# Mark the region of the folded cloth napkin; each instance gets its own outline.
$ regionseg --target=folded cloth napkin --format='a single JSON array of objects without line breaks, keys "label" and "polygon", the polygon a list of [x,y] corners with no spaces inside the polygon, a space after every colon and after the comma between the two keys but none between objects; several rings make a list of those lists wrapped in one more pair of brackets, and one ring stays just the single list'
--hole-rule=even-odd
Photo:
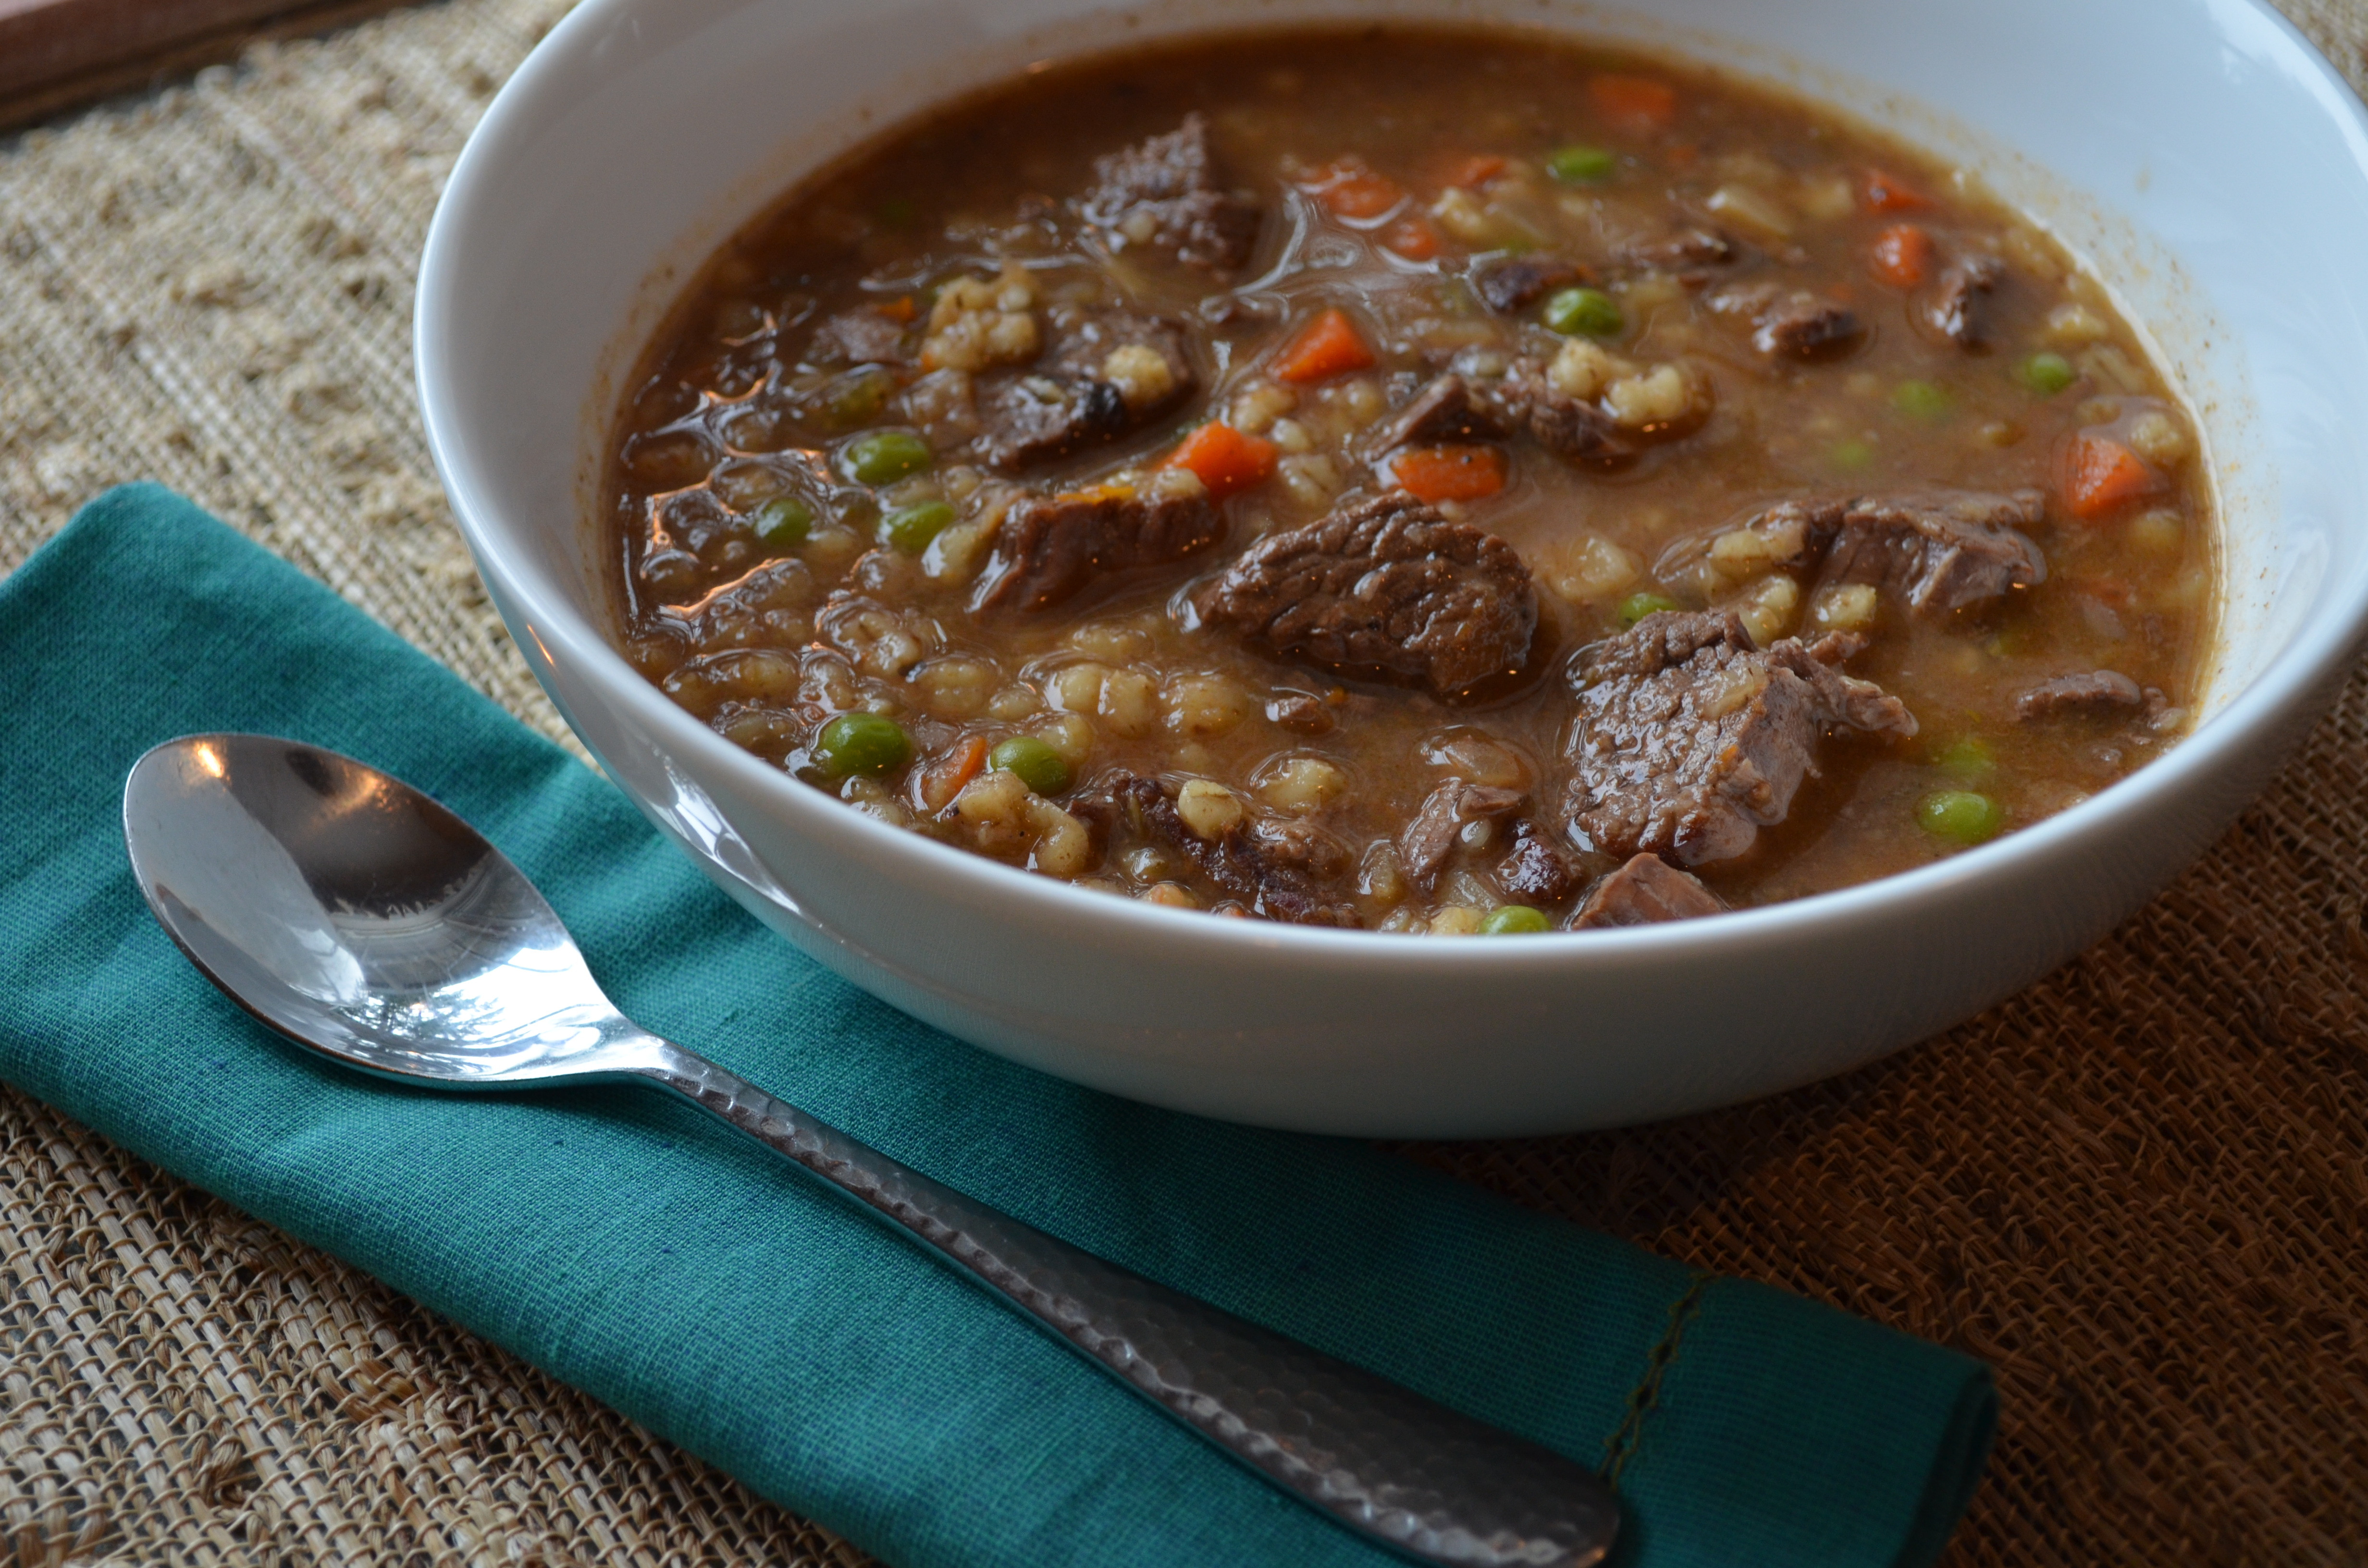
[{"label": "folded cloth napkin", "polygon": [[1010,1064],[918,1025],[814,966],[746,915],[646,826],[618,791],[321,586],[156,486],[108,492],[0,587],[0,1075],[175,1174],[358,1266],[902,1568],[1332,1568],[1394,1560],[1239,1469],[903,1237],[834,1198],[757,1143],[660,1095],[624,1086],[472,1098],[384,1085],[318,1062],[247,1018],[182,960],[142,904],[121,844],[120,786],[151,744],[207,728],[274,732],[356,755],[438,796],[485,833],[545,891],[622,1009],[929,1174],[1080,1245],[1616,1474],[1626,1514],[1617,1562],[1656,1568],[1885,1568],[1932,1562],[1976,1482],[1993,1426],[1995,1393],[1982,1364],[1764,1286],[1699,1274],[1351,1142],[1246,1130],[1120,1101]]}]

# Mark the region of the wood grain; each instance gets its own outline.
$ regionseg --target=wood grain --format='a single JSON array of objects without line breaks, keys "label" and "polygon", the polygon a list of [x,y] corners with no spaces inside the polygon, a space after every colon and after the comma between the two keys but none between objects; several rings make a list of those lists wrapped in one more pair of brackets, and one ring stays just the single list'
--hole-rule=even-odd
[{"label": "wood grain", "polygon": [[309,30],[393,6],[393,0],[0,0],[0,125],[17,125],[91,99],[145,85],[154,78],[230,58],[244,42],[261,34]]}]

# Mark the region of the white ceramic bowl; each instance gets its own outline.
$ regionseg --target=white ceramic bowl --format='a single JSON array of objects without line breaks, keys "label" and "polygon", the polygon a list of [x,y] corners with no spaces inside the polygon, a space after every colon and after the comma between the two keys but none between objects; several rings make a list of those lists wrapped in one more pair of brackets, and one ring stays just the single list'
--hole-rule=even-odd
[{"label": "white ceramic bowl", "polygon": [[[1538,1132],[1656,1119],[1766,1093],[1844,1070],[1943,1028],[2031,982],[2106,932],[2191,859],[2253,795],[2329,702],[2361,638],[2368,593],[2362,433],[2368,408],[2368,143],[2359,103],[2281,18],[2249,0],[1996,0],[1981,7],[1924,0],[1654,0],[1651,13],[1533,0],[1212,0],[1151,8],[1064,0],[591,0],[560,24],[496,98],[454,170],[426,248],[416,304],[419,388],[434,454],[484,578],[536,674],[610,775],[729,892],[802,949],[891,1003],[993,1051],[1127,1096],[1224,1118],[1344,1133],[1449,1136]],[[1042,57],[1215,26],[1331,16],[1498,18],[1659,48],[1811,92],[1964,163],[2091,258],[2176,370],[2215,463],[2228,544],[2222,649],[2197,733],[2163,759],[2071,812],[1942,864],[1834,894],[1697,924],[1516,940],[1434,941],[1206,918],[1077,891],[881,825],[740,751],[673,706],[610,650],[596,507],[601,448],[621,382],[687,272],[798,175],[922,104]]]}]

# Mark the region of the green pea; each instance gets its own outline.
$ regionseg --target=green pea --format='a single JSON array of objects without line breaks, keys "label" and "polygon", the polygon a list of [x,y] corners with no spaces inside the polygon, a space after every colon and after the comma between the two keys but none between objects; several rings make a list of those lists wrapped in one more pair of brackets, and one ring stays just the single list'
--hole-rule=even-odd
[{"label": "green pea", "polygon": [[1875,448],[1864,439],[1850,438],[1837,444],[1829,450],[1828,459],[1832,468],[1848,472],[1861,472],[1873,466],[1877,455]]},{"label": "green pea", "polygon": [[932,461],[929,447],[916,435],[901,429],[871,432],[849,441],[839,451],[839,465],[848,478],[867,485],[881,486],[928,469]]},{"label": "green pea", "polygon": [[1945,389],[1930,381],[1910,380],[1899,384],[1894,391],[1891,401],[1895,408],[1909,416],[1930,422],[1936,422],[1945,417],[1952,409],[1954,401]]},{"label": "green pea", "polygon": [[878,368],[867,366],[837,377],[825,386],[822,392],[822,407],[828,419],[839,428],[850,428],[870,423],[882,415],[895,387],[892,376]]},{"label": "green pea", "polygon": [[1622,600],[1617,615],[1623,628],[1633,627],[1651,614],[1663,611],[1675,611],[1680,608],[1676,601],[1663,595],[1647,591],[1639,591]]},{"label": "green pea", "polygon": [[885,543],[903,553],[920,554],[935,538],[957,520],[954,507],[943,502],[928,502],[898,509],[887,515],[880,524],[880,536]]},{"label": "green pea", "polygon": [[1617,335],[1624,327],[1624,314],[1613,298],[1599,290],[1582,287],[1565,290],[1553,295],[1544,305],[1543,319],[1548,327],[1560,334],[1606,337]]},{"label": "green pea", "polygon": [[877,209],[878,220],[883,227],[900,230],[911,227],[918,220],[919,210],[917,205],[910,199],[902,198],[891,198],[882,202]]},{"label": "green pea", "polygon": [[2015,369],[2014,375],[2025,387],[2044,396],[2052,396],[2066,390],[2077,380],[2078,372],[2066,358],[2057,353],[2044,351],[2032,355],[2021,361]]},{"label": "green pea", "polygon": [[800,498],[783,495],[767,500],[754,515],[753,525],[757,538],[769,548],[780,550],[791,548],[804,541],[809,536],[814,517],[813,508]]},{"label": "green pea", "polygon": [[1483,935],[1516,935],[1543,933],[1551,929],[1551,922],[1543,912],[1529,906],[1509,904],[1495,907],[1483,918],[1479,929]]},{"label": "green pea", "polygon": [[892,719],[870,712],[850,712],[833,719],[823,726],[811,750],[814,760],[825,772],[838,778],[863,775],[878,776],[902,766],[911,756],[911,743],[904,729]]},{"label": "green pea", "polygon": [[1033,792],[1046,797],[1057,795],[1070,788],[1071,771],[1068,764],[1049,744],[1033,736],[1014,736],[998,743],[989,753],[990,767],[1016,774]]},{"label": "green pea", "polygon": [[1967,784],[1979,784],[1996,774],[1997,765],[1991,751],[1979,738],[1962,735],[1945,745],[1933,758],[1933,766],[1947,776]]},{"label": "green pea", "polygon": [[1998,802],[1985,794],[1963,790],[1941,790],[1925,796],[1917,806],[1918,824],[1933,836],[1968,846],[1982,844],[1996,836],[2004,824],[2004,812]]},{"label": "green pea", "polygon": [[1585,145],[1570,145],[1557,150],[1547,158],[1547,170],[1555,180],[1570,184],[1593,184],[1609,180],[1617,171],[1617,156],[1609,150]]}]

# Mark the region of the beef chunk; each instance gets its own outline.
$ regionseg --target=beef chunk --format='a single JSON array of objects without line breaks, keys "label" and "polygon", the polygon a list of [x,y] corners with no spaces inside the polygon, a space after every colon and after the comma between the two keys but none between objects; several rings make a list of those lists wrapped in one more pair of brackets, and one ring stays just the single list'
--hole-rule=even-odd
[{"label": "beef chunk", "polygon": [[1186,265],[1214,270],[1233,270],[1248,262],[1261,218],[1256,204],[1218,186],[1214,179],[1205,118],[1194,111],[1173,131],[1095,161],[1096,186],[1079,203],[1084,217],[1121,244],[1166,251]]},{"label": "beef chunk", "polygon": [[1494,823],[1520,810],[1526,798],[1521,791],[1477,785],[1460,779],[1452,779],[1436,787],[1399,836],[1399,853],[1406,873],[1418,886],[1429,891],[1469,826],[1476,823]]},{"label": "beef chunk", "polygon": [[1114,384],[1099,380],[1064,381],[1031,374],[1003,384],[987,392],[981,409],[986,460],[1007,472],[1017,472],[1119,438],[1132,427],[1122,395]]},{"label": "beef chunk", "polygon": [[1593,403],[1575,399],[1552,384],[1544,361],[1527,356],[1514,360],[1502,380],[1485,389],[1485,404],[1506,428],[1525,433],[1543,448],[1569,460],[1605,467],[1616,466],[1634,459],[1638,449],[1618,426],[1611,415]]},{"label": "beef chunk", "polygon": [[1224,531],[1223,518],[1202,491],[1155,486],[1138,493],[1107,486],[1076,494],[1024,497],[1011,504],[998,528],[992,554],[973,603],[977,610],[1008,609],[1030,615],[1065,601],[1097,581],[1120,573],[1171,563],[1218,542]]},{"label": "beef chunk", "polygon": [[1495,879],[1508,898],[1543,909],[1565,903],[1579,890],[1580,874],[1534,822],[1525,818],[1515,823],[1512,846],[1497,866]]},{"label": "beef chunk", "polygon": [[1985,346],[1985,302],[2005,279],[2006,268],[1997,258],[1986,255],[1962,257],[1944,269],[1932,297],[1924,304],[1924,319],[1933,330],[1963,348],[1975,349]]},{"label": "beef chunk", "polygon": [[1058,312],[1053,321],[1053,343],[1042,369],[996,384],[981,398],[984,456],[998,469],[1014,472],[1121,438],[1178,403],[1197,384],[1179,328],[1163,318],[1114,310]]},{"label": "beef chunk", "polygon": [[814,331],[808,355],[818,364],[894,364],[903,362],[904,324],[874,309],[864,307],[836,313],[824,321]]},{"label": "beef chunk", "polygon": [[1834,357],[1854,346],[1864,332],[1853,312],[1841,305],[1804,293],[1795,293],[1756,318],[1753,344],[1761,353],[1805,360]]},{"label": "beef chunk", "polygon": [[1587,649],[1574,664],[1577,716],[1567,754],[1574,776],[1566,801],[1570,822],[1599,849],[1624,857],[1646,850],[1691,866],[1733,858],[1750,848],[1759,829],[1782,820],[1803,778],[1812,773],[1817,739],[1833,726],[1911,737],[1918,725],[1904,705],[1874,685],[1841,675],[1816,654],[1845,654],[1855,640],[1827,642],[1814,651],[1792,638],[1757,651],[1736,616],[1717,612],[1656,612],[1623,634]]},{"label": "beef chunk", "polygon": [[1408,405],[1381,426],[1371,444],[1376,452],[1408,444],[1495,437],[1503,433],[1494,415],[1475,400],[1470,386],[1462,376],[1451,373],[1437,377],[1423,388]]},{"label": "beef chunk", "polygon": [[1671,867],[1653,854],[1639,854],[1597,882],[1570,925],[1573,930],[1639,926],[1698,917],[1725,912],[1728,906],[1691,874]]},{"label": "beef chunk", "polygon": [[1081,813],[1108,824],[1122,822],[1138,836],[1161,843],[1185,855],[1221,889],[1265,918],[1292,923],[1354,928],[1363,924],[1357,911],[1328,881],[1346,872],[1349,858],[1345,849],[1308,824],[1267,824],[1254,829],[1246,820],[1212,840],[1194,834],[1178,812],[1172,795],[1156,780],[1121,771],[1101,781],[1080,808]]},{"label": "beef chunk", "polygon": [[1314,735],[1326,733],[1335,727],[1335,721],[1326,703],[1319,698],[1303,693],[1289,693],[1271,699],[1266,704],[1265,714],[1270,722],[1297,733]]},{"label": "beef chunk", "polygon": [[1051,373],[1072,379],[1115,379],[1124,375],[1124,364],[1113,368],[1110,358],[1121,349],[1149,349],[1163,361],[1174,384],[1160,403],[1144,408],[1144,416],[1181,398],[1192,389],[1194,379],[1183,329],[1169,318],[1121,309],[1064,307],[1053,310],[1049,320],[1053,341],[1046,363]]},{"label": "beef chunk", "polygon": [[1738,249],[1725,235],[1705,227],[1680,229],[1658,239],[1633,241],[1622,247],[1621,257],[1634,267],[1657,271],[1681,273],[1730,264],[1739,256]]},{"label": "beef chunk", "polygon": [[2116,671],[2100,670],[2087,674],[2067,676],[2051,679],[2018,696],[2015,705],[2017,718],[2026,722],[2052,717],[2062,712],[2101,712],[2146,705],[2147,694],[2130,677]]},{"label": "beef chunk", "polygon": [[1519,312],[1552,291],[1583,280],[1583,269],[1565,258],[1543,254],[1491,257],[1474,266],[1469,276],[1475,292],[1489,310],[1501,313]]},{"label": "beef chunk", "polygon": [[1720,312],[1745,315],[1753,323],[1752,344],[1762,355],[1812,362],[1841,356],[1858,345],[1865,329],[1852,312],[1839,304],[1804,290],[1784,290],[1772,284],[1762,283],[1724,290],[1712,302]]},{"label": "beef chunk", "polygon": [[1902,598],[1916,614],[1941,615],[2046,579],[2045,558],[2021,528],[2037,525],[2044,516],[2044,496],[2035,490],[2006,494],[1936,490],[1839,499],[1784,502],[1754,518],[1746,528],[1770,540],[1776,565],[1797,567],[1821,562],[1821,582],[1873,585]]},{"label": "beef chunk", "polygon": [[1539,612],[1528,567],[1504,540],[1467,523],[1451,522],[1433,507],[1401,492],[1338,509],[1314,523],[1276,532],[1258,541],[1200,595],[1197,608],[1206,622],[1231,627],[1250,642],[1277,656],[1417,680],[1440,696],[1453,695],[1489,675],[1518,668],[1526,661]]},{"label": "beef chunk", "polygon": [[1821,574],[1827,581],[1873,584],[1901,596],[1918,613],[1947,613],[2016,587],[2034,585],[2046,578],[2045,561],[2035,543],[2019,528],[2038,524],[2044,516],[2044,497],[2035,490],[2005,494],[1971,492],[1938,492],[1886,497],[1861,497],[1844,510]]}]

